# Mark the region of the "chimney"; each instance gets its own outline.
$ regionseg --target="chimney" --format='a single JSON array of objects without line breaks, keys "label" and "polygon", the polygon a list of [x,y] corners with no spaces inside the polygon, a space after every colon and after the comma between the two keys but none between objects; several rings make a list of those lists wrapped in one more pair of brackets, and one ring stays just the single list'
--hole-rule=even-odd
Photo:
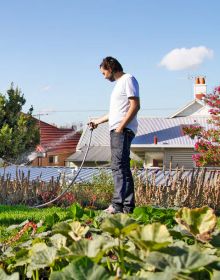
[{"label": "chimney", "polygon": [[157,144],[158,140],[157,136],[154,136],[154,144]]},{"label": "chimney", "polygon": [[207,86],[205,82],[205,77],[203,76],[199,76],[195,78],[194,91],[194,98],[200,100],[206,95],[207,90]]}]

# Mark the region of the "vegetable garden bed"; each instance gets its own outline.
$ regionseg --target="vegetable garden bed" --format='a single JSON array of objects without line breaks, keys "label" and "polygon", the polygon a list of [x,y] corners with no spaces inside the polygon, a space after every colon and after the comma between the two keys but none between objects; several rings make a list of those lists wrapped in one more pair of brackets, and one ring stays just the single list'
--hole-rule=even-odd
[{"label": "vegetable garden bed", "polygon": [[164,209],[149,207],[137,207],[132,215],[122,214],[110,215],[87,208],[82,208],[79,204],[74,204],[66,209],[56,207],[44,209],[33,209],[22,206],[15,207],[7,206],[0,206],[0,279],[11,279],[15,280],[22,279],[75,279],[79,280],[84,279],[149,279],[153,280],[172,279],[220,279],[220,232],[217,218],[212,209],[205,207],[193,209],[182,208],[177,211],[170,209]]}]

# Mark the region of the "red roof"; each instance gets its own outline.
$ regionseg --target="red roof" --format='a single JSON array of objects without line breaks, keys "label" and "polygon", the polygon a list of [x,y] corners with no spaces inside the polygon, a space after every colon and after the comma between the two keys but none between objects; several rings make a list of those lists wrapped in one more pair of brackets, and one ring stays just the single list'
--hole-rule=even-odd
[{"label": "red roof", "polygon": [[38,123],[40,127],[40,145],[37,146],[36,150],[38,151],[55,152],[53,151],[60,152],[74,152],[76,149],[76,147],[81,136],[81,134],[73,129],[61,128],[57,128],[56,126],[46,123],[42,121],[38,121]]}]

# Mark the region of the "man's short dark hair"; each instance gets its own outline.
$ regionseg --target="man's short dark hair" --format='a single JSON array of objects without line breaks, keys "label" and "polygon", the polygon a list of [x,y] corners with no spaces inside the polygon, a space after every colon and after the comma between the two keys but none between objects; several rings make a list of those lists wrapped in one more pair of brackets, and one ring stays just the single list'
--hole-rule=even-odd
[{"label": "man's short dark hair", "polygon": [[102,67],[103,69],[108,70],[112,70],[113,73],[120,72],[124,71],[123,70],[122,66],[121,65],[118,61],[118,60],[112,57],[108,56],[109,57],[104,58],[101,64],[100,63],[100,68]]}]

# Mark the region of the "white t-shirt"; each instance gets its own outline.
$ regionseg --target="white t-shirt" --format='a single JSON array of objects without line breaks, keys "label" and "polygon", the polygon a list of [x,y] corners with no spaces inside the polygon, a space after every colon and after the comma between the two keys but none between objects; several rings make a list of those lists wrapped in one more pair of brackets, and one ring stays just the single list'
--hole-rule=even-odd
[{"label": "white t-shirt", "polygon": [[[112,130],[117,128],[122,120],[125,116],[130,106],[129,97],[139,97],[139,86],[137,81],[132,75],[128,74],[124,74],[117,80],[114,88],[112,92],[110,101],[109,118],[109,130]],[[137,132],[137,128],[138,124],[137,119],[137,114],[130,122],[126,127],[130,129],[135,133]]]}]

